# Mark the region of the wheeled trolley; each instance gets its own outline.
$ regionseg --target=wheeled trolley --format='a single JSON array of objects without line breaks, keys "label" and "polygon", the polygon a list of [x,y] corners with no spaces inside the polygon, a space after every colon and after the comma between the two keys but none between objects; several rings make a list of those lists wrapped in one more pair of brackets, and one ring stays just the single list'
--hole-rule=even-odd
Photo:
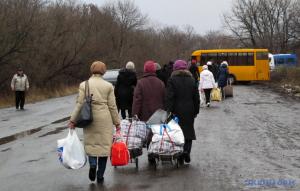
[{"label": "wheeled trolley", "polygon": [[163,154],[154,153],[150,153],[149,152],[148,157],[151,161],[154,168],[155,169],[157,169],[158,164],[161,162],[162,164],[166,163],[170,163],[170,164],[175,166],[177,169],[182,163],[181,164],[182,157],[182,153],[181,151],[179,152],[175,152]]}]

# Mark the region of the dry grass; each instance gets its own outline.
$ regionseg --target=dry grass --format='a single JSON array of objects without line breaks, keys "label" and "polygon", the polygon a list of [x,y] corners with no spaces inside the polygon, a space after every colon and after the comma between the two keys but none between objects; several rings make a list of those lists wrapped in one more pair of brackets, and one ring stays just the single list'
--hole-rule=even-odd
[{"label": "dry grass", "polygon": [[[61,87],[51,88],[53,89],[45,88],[46,89],[33,88],[29,90],[26,96],[26,103],[31,103],[44,100],[51,98],[53,98],[65,96],[77,93],[78,89],[78,86],[71,86],[67,87],[59,86]],[[14,92],[11,92],[6,95],[4,95],[0,96],[0,108],[14,106],[15,102]]]},{"label": "dry grass", "polygon": [[277,68],[274,72],[273,70],[271,77],[271,81],[274,83],[284,84],[288,84],[296,86],[299,86],[300,84],[300,67],[279,67],[281,68]]}]

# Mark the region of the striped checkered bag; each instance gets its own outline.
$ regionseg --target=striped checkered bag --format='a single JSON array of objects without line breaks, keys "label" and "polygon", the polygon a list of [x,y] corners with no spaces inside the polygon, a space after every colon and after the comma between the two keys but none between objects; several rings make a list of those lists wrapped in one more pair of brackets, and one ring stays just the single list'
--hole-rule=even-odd
[{"label": "striped checkered bag", "polygon": [[123,137],[122,141],[127,144],[128,149],[131,149],[142,148],[143,144],[142,139],[137,137],[131,137],[123,136]]},{"label": "striped checkered bag", "polygon": [[148,153],[161,154],[170,154],[179,152],[183,152],[183,146],[179,146],[175,145],[170,142],[166,141],[159,141],[157,142],[151,142],[149,146]]},{"label": "striped checkered bag", "polygon": [[145,123],[141,121],[136,120],[132,120],[132,122],[131,122],[128,120],[122,120],[120,125],[121,127],[121,133],[125,136],[132,137],[136,137],[145,140],[147,136],[147,130],[146,123]]}]

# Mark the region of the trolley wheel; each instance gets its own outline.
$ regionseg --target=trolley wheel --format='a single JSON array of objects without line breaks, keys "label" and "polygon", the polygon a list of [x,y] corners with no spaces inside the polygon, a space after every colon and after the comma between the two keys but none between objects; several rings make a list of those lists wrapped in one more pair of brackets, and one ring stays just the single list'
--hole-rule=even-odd
[{"label": "trolley wheel", "polygon": [[118,166],[114,166],[115,170],[117,167]]},{"label": "trolley wheel", "polygon": [[135,158],[135,162],[136,168],[137,170],[139,166],[139,162],[138,158]]}]

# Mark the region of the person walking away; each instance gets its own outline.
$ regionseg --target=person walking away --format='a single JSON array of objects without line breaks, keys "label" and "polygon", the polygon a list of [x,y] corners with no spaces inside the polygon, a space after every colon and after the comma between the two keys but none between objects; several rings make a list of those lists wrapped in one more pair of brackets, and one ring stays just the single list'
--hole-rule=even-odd
[{"label": "person walking away", "polygon": [[173,61],[169,61],[169,63],[163,66],[165,67],[163,69],[166,75],[166,79],[165,79],[167,83],[168,81],[168,80],[170,77],[173,71],[173,67],[174,63]]},{"label": "person walking away", "polygon": [[218,80],[218,86],[220,87],[222,94],[223,99],[225,99],[224,87],[227,86],[228,77],[229,77],[228,67],[228,63],[225,61],[224,60],[221,64],[220,69]]},{"label": "person walking away", "polygon": [[149,60],[151,61],[146,61],[144,65],[144,73],[141,79],[139,80],[138,80],[136,88],[135,88],[133,101],[132,112],[133,116],[137,115],[140,120],[143,121],[147,121],[152,115],[156,110],[165,108],[164,107],[165,87],[163,82],[157,78],[156,73],[156,69],[154,61]]},{"label": "person walking away", "polygon": [[196,62],[196,60],[192,60],[191,65],[189,69],[190,72],[195,80],[195,82],[197,85],[198,87],[199,82],[199,78],[200,76],[198,68]]},{"label": "person walking away", "polygon": [[210,107],[210,98],[211,92],[213,88],[216,88],[215,80],[212,73],[208,70],[208,66],[206,65],[203,66],[203,70],[200,74],[200,83],[199,87],[200,91],[205,93],[205,95],[207,107]]},{"label": "person walking away", "polygon": [[[104,179],[104,175],[106,167],[107,160],[111,153],[111,149],[113,136],[113,124],[119,132],[120,130],[120,121],[117,109],[113,86],[112,84],[104,80],[103,76],[106,71],[106,65],[102,62],[96,61],[91,64],[90,70],[92,74],[88,81],[90,94],[92,95],[92,102],[93,122],[88,126],[83,129],[84,139],[84,147],[86,152],[88,156],[88,160],[90,165],[89,175],[89,179],[93,181],[97,178],[97,183],[102,183]],[[71,129],[75,128],[75,123],[84,102],[85,96],[85,82],[82,82],[79,87],[79,94],[75,108],[71,115],[70,121],[68,125]]]},{"label": "person walking away", "polygon": [[207,63],[208,69],[211,73],[212,71],[212,73],[214,77],[215,82],[217,82],[218,78],[219,70],[219,68],[216,63],[212,62],[213,61],[208,61]]},{"label": "person walking away", "polygon": [[190,155],[192,147],[192,141],[197,139],[196,138],[194,127],[194,120],[199,112],[200,104],[200,100],[198,88],[196,85],[195,80],[190,72],[187,68],[187,63],[182,60],[177,60],[174,65],[173,70],[171,77],[168,81],[166,97],[166,107],[167,111],[172,113],[179,118],[179,124],[183,132],[185,138],[184,151],[182,156],[180,160],[181,165],[184,161],[188,164],[191,160]]},{"label": "person walking away", "polygon": [[17,72],[13,77],[11,83],[11,88],[15,93],[15,103],[17,111],[20,107],[21,110],[24,110],[25,98],[25,92],[29,90],[29,83],[27,75],[25,75],[23,70],[22,68],[18,68]]},{"label": "person walking away", "polygon": [[163,71],[159,63],[155,63],[156,69],[156,74],[157,76],[164,84],[166,87],[166,76],[167,78],[165,71],[164,73],[164,69]]},{"label": "person walking away", "polygon": [[131,61],[126,64],[125,69],[120,70],[119,73],[115,87],[115,93],[118,110],[121,110],[121,115],[123,119],[126,119],[126,109],[128,112],[129,118],[132,118],[132,113],[133,95],[134,89],[137,83],[137,78],[135,70],[135,66],[133,62],[132,63]]}]

